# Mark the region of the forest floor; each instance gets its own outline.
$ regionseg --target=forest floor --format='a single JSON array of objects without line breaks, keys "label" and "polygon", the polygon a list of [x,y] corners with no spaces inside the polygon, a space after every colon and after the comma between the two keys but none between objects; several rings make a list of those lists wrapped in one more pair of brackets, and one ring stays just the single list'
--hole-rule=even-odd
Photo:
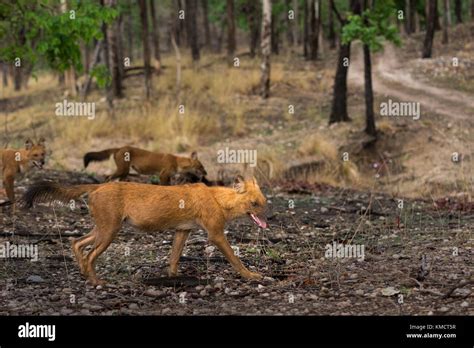
[{"label": "forest floor", "polygon": [[[399,210],[399,202],[386,194],[339,189],[323,185],[284,183],[275,187],[273,192],[266,192],[270,202],[269,229],[261,231],[248,219],[236,221],[227,226],[226,234],[232,246],[237,247],[241,258],[246,265],[266,276],[262,281],[248,281],[240,279],[220,253],[209,246],[204,231],[195,231],[187,242],[180,265],[180,276],[174,280],[165,276],[173,231],[142,233],[126,225],[97,263],[98,275],[108,283],[104,286],[92,287],[80,276],[76,262],[70,249],[70,240],[90,230],[92,225],[86,205],[78,204],[73,211],[68,207],[39,205],[31,210],[20,210],[13,214],[6,208],[1,215],[2,235],[0,243],[25,244],[33,243],[38,246],[39,256],[37,261],[26,259],[7,259],[1,262],[0,314],[19,315],[115,315],[122,314],[145,315],[222,315],[226,314],[297,315],[307,314],[328,315],[474,315],[472,284],[461,287],[445,298],[451,288],[472,276],[474,249],[472,234],[474,227],[474,204],[442,200],[438,202],[406,199]],[[71,184],[95,182],[90,176],[73,172],[45,171],[20,182],[19,190],[23,191],[28,183],[43,178]],[[327,245],[333,246],[332,242],[363,246],[354,257],[336,258],[326,254]]]},{"label": "forest floor", "polygon": [[[271,203],[270,228],[263,232],[246,219],[229,224],[227,237],[249,267],[267,276],[261,282],[240,280],[218,251],[212,250],[203,231],[193,233],[187,243],[180,267],[181,276],[173,281],[165,276],[173,231],[145,235],[126,225],[97,263],[98,274],[109,283],[103,287],[89,287],[81,277],[70,250],[70,239],[91,231],[92,225],[86,205],[74,208],[38,206],[29,211],[0,208],[0,245],[33,243],[39,247],[39,261],[11,258],[0,261],[0,314],[187,314],[207,315],[214,314],[425,315],[437,314],[474,315],[472,303],[474,288],[470,283],[444,297],[453,286],[471,277],[474,264],[474,208],[472,200],[474,151],[473,118],[474,25],[453,27],[450,45],[434,44],[434,59],[418,60],[421,35],[406,39],[403,48],[386,47],[385,51],[373,55],[375,108],[388,100],[420,102],[421,119],[376,117],[379,134],[376,150],[364,148],[364,122],[363,71],[359,47],[354,45],[349,81],[348,104],[352,123],[328,126],[336,51],[325,51],[324,58],[313,64],[294,53],[273,58],[271,98],[263,101],[254,89],[260,75],[258,60],[242,59],[241,71],[229,69],[224,61],[204,56],[201,71],[193,71],[189,62],[184,61],[182,91],[188,114],[181,120],[177,113],[174,87],[175,69],[172,56],[165,58],[163,74],[157,77],[153,101],[144,103],[141,77],[126,79],[126,98],[116,101],[116,119],[106,118],[103,93],[95,90],[88,100],[97,102],[97,117],[94,121],[61,119],[54,115],[54,103],[66,98],[52,76],[40,77],[27,91],[3,93],[0,105],[5,112],[4,141],[19,148],[27,136],[47,136],[50,154],[44,171],[35,171],[16,182],[17,197],[34,181],[44,179],[66,184],[101,181],[114,167],[113,161],[91,164],[86,173],[81,166],[83,153],[131,143],[152,150],[186,153],[196,149],[212,179],[221,167],[216,162],[216,151],[227,146],[236,149],[258,149],[259,160],[273,163],[274,176],[262,175],[262,186]],[[325,258],[326,247],[334,242],[364,247],[364,258]],[[338,166],[342,152],[347,152],[356,169],[353,178],[342,175]],[[316,163],[327,166],[322,171],[291,170]],[[453,56],[461,59],[459,68],[450,66]],[[134,177],[130,179],[148,183],[148,177]],[[452,161],[452,152],[458,152],[460,161]],[[288,114],[289,105],[294,105],[295,114]]]}]

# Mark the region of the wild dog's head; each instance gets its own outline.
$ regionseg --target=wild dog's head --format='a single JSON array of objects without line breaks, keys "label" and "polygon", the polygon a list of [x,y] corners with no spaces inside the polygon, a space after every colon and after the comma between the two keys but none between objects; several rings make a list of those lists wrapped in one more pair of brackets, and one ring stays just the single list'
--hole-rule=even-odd
[{"label": "wild dog's head", "polygon": [[193,152],[188,160],[182,167],[182,171],[185,173],[189,173],[196,176],[199,180],[200,182],[207,174],[207,173],[204,167],[198,158],[197,152]]},{"label": "wild dog's head", "polygon": [[46,155],[45,139],[40,137],[40,140],[35,144],[29,139],[26,140],[25,145],[26,155],[27,167],[36,167],[41,169],[45,163]]},{"label": "wild dog's head", "polygon": [[267,228],[267,223],[265,213],[267,206],[266,198],[261,191],[255,178],[253,178],[246,180],[240,175],[238,175],[235,180],[234,185],[234,189],[238,195],[238,203],[236,207],[238,215],[248,215],[251,220],[258,226],[262,228]]}]

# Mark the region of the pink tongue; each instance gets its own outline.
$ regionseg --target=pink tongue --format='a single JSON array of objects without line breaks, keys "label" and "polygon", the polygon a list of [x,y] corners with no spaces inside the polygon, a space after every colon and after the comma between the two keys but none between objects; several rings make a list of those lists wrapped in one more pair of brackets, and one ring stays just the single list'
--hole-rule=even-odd
[{"label": "pink tongue", "polygon": [[262,228],[266,228],[267,226],[267,224],[265,220],[262,220],[258,218],[255,214],[250,214],[250,215],[255,223],[260,227]]}]

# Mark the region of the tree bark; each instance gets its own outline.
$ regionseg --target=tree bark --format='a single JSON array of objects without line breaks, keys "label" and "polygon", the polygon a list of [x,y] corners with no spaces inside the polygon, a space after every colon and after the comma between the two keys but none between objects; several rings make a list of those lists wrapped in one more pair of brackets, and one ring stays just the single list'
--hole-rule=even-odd
[{"label": "tree bark", "polygon": [[278,55],[279,53],[279,31],[277,19],[274,14],[272,14],[271,23],[271,52],[274,54]]},{"label": "tree bark", "polygon": [[161,67],[160,43],[159,29],[159,25],[157,21],[156,15],[155,0],[151,0],[149,1],[151,16],[151,23],[152,21],[151,29],[153,45],[154,59],[154,68],[156,73],[159,74]]},{"label": "tree bark", "polygon": [[192,58],[194,63],[197,63],[200,59],[200,54],[198,38],[197,22],[196,18],[197,6],[197,0],[186,0],[185,4],[186,8],[186,14],[185,18],[188,43],[191,48],[191,52]]},{"label": "tree bark", "polygon": [[236,48],[235,25],[234,4],[234,0],[227,0],[226,9],[227,17],[227,52],[228,64],[232,64],[234,57]]},{"label": "tree bark", "polygon": [[[107,36],[109,55],[109,63],[110,71],[112,79],[112,92],[114,97],[119,98],[123,98],[123,92],[121,71],[120,66],[122,59],[119,53],[119,46],[118,42],[120,34],[119,27],[119,21],[117,20],[110,24],[107,28]],[[106,6],[112,8],[117,8],[117,0],[106,0]]]},{"label": "tree bark", "polygon": [[4,62],[1,63],[2,67],[2,79],[3,87],[8,87],[8,64]]},{"label": "tree bark", "polygon": [[249,41],[250,57],[253,58],[255,57],[257,47],[260,33],[259,26],[259,10],[257,6],[258,3],[254,0],[247,0],[247,1],[244,7],[244,11],[246,15],[249,27],[250,36]]},{"label": "tree bark", "polygon": [[293,22],[294,21],[289,18],[289,11],[292,10],[291,1],[292,0],[285,0],[286,14],[285,12],[286,26],[287,41],[289,46],[291,46],[294,44],[293,29]]},{"label": "tree bark", "polygon": [[145,72],[145,95],[147,100],[149,100],[151,96],[152,82],[151,70],[150,65],[150,50],[148,37],[149,37],[148,23],[147,12],[147,7],[146,0],[139,0],[140,14],[142,30],[142,36],[143,52]]},{"label": "tree bark", "polygon": [[[76,96],[77,95],[76,84],[76,78],[74,68],[72,66],[66,70],[64,74],[65,76],[65,84],[67,89],[68,89],[72,96]],[[60,3],[61,8],[61,12],[63,13],[67,12],[67,4],[66,0],[61,0]],[[16,85],[15,83],[15,87],[16,89]]]},{"label": "tree bark", "polygon": [[201,0],[202,9],[203,15],[203,23],[204,29],[205,43],[205,47],[209,49],[211,46],[211,38],[209,21],[208,12],[208,0]]},{"label": "tree bark", "polygon": [[271,47],[271,35],[272,7],[271,0],[263,0],[262,31],[261,45],[262,57],[262,63],[261,67],[262,71],[261,80],[261,96],[264,98],[268,98],[270,89],[270,73],[271,67],[270,63]]},{"label": "tree bark", "polygon": [[309,54],[309,49],[308,51],[309,43],[309,38],[308,11],[308,2],[307,0],[303,0],[303,9],[304,13],[303,26],[303,54],[305,58],[308,58]]},{"label": "tree bark", "polygon": [[293,0],[293,4],[294,18],[294,22],[292,27],[293,29],[293,33],[294,45],[297,46],[300,42],[301,41],[299,31],[299,1],[297,0]]},{"label": "tree bark", "polygon": [[457,23],[461,23],[463,22],[462,15],[462,4],[461,0],[455,0],[455,11],[456,21]]},{"label": "tree bark", "polygon": [[435,23],[437,8],[437,0],[429,0],[428,13],[427,24],[427,28],[424,41],[422,56],[422,58],[431,58],[432,52],[432,47],[435,31]]},{"label": "tree bark", "polygon": [[442,43],[444,44],[448,44],[449,40],[448,35],[448,16],[449,4],[448,6],[449,0],[443,0],[443,24],[443,34]]},{"label": "tree bark", "polygon": [[320,0],[311,0],[310,10],[311,24],[310,47],[310,60],[316,60],[318,57],[319,38],[320,24],[320,20],[321,4]]},{"label": "tree bark", "polygon": [[334,0],[329,0],[328,13],[328,35],[329,45],[330,49],[335,49],[336,45],[336,37],[334,25],[334,17],[332,9],[332,4]]},{"label": "tree bark", "polygon": [[128,50],[127,54],[130,61],[133,61],[134,56],[133,51],[133,32],[132,11],[132,5],[133,7],[132,0],[131,0],[128,1],[129,10],[126,19],[127,17],[127,31],[128,37],[127,35],[128,43]]},{"label": "tree bark", "polygon": [[348,115],[347,110],[347,76],[349,67],[348,63],[350,58],[350,43],[346,44],[342,44],[342,40],[339,45],[338,63],[334,82],[333,93],[333,98],[329,124],[340,122],[344,122],[351,121]]}]

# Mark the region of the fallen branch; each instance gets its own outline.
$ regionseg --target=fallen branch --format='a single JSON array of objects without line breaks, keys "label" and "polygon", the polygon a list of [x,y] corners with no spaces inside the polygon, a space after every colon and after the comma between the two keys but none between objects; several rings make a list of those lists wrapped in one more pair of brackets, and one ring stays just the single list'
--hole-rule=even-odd
[{"label": "fallen branch", "polygon": [[443,296],[443,299],[445,299],[451,296],[454,291],[459,288],[461,288],[469,284],[474,284],[474,277],[469,278],[471,279],[465,279],[461,280],[458,284],[449,289],[447,293]]}]

